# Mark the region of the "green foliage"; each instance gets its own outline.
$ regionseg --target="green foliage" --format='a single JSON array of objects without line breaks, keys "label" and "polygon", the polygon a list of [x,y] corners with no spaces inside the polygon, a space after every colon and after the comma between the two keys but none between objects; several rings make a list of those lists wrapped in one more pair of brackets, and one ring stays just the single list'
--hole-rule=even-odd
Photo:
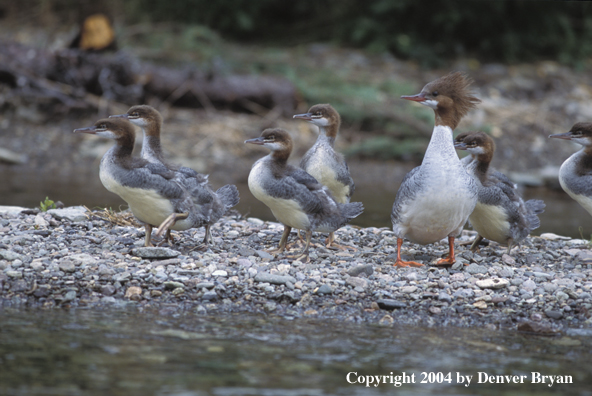
[{"label": "green foliage", "polygon": [[45,212],[50,209],[55,209],[56,207],[55,202],[52,200],[51,200],[46,196],[45,200],[41,202],[40,203],[40,207],[41,211]]},{"label": "green foliage", "polygon": [[427,66],[438,66],[448,59],[460,56],[472,56],[484,61],[518,62],[539,59],[553,59],[576,64],[592,55],[592,2],[582,2],[511,0],[480,1],[468,0],[344,0],[340,1],[322,0],[302,0],[291,2],[275,0],[182,0],[178,1],[132,0],[124,5],[126,17],[131,20],[171,21],[177,23],[203,24],[233,40],[299,44],[322,41],[331,41],[339,44],[366,48],[378,52],[389,51],[402,58],[413,59]]}]

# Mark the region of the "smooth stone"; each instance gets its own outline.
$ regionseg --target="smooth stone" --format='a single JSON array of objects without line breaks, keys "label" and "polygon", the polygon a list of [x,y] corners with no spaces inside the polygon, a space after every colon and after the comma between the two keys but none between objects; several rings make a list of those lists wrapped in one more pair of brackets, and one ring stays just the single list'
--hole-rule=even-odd
[{"label": "smooth stone", "polygon": [[131,250],[132,255],[137,256],[142,258],[153,259],[164,259],[173,258],[179,256],[181,253],[175,250],[163,247],[138,247]]},{"label": "smooth stone", "polygon": [[8,250],[0,249],[0,258],[9,261],[17,260],[18,259],[22,259],[22,255],[10,250]]},{"label": "smooth stone", "polygon": [[382,309],[387,310],[391,310],[403,308],[407,307],[407,304],[404,302],[391,299],[381,299],[377,301],[378,306]]},{"label": "smooth stone", "polygon": [[107,285],[103,285],[101,288],[101,294],[103,294],[105,296],[112,296],[116,291],[115,287],[113,285],[109,284]]},{"label": "smooth stone", "polygon": [[228,277],[228,272],[224,270],[217,270],[213,272],[212,271],[212,276]]},{"label": "smooth stone", "polygon": [[0,206],[0,214],[18,214],[23,211],[29,209],[27,208],[16,206]]},{"label": "smooth stone", "polygon": [[63,301],[64,302],[73,301],[75,300],[77,295],[76,291],[68,291],[65,295]]},{"label": "smooth stone", "polygon": [[417,286],[405,286],[401,288],[401,292],[406,294],[410,294],[415,292],[418,289]]},{"label": "smooth stone", "polygon": [[51,215],[58,220],[62,220],[65,219],[74,222],[78,222],[87,221],[88,219],[86,215],[87,211],[84,207],[80,206],[71,207],[60,209],[51,209],[46,212]]},{"label": "smooth stone", "polygon": [[137,286],[129,286],[125,293],[125,298],[134,299],[135,296],[141,296],[142,292],[142,288]]},{"label": "smooth stone", "polygon": [[368,284],[368,282],[366,279],[357,277],[349,277],[345,280],[346,284],[350,285],[355,288],[361,288],[362,290],[366,288]]},{"label": "smooth stone", "polygon": [[101,264],[98,269],[98,274],[101,275],[111,275],[115,273],[114,269],[105,264]]},{"label": "smooth stone", "polygon": [[570,237],[562,236],[552,233],[542,233],[540,236],[540,238],[552,241],[568,240],[572,239]]},{"label": "smooth stone", "polygon": [[248,217],[250,218],[247,218],[247,222],[249,222],[258,226],[260,226],[264,224],[264,221],[260,219],[252,217]]},{"label": "smooth stone", "polygon": [[567,329],[566,331],[566,335],[569,336],[577,336],[592,337],[592,328],[577,329],[573,328],[575,329]]},{"label": "smooth stone", "polygon": [[348,270],[347,273],[351,276],[358,276],[362,274],[364,274],[368,276],[372,275],[374,272],[373,266],[371,264],[367,264],[365,265],[358,265]]},{"label": "smooth stone", "polygon": [[22,272],[20,271],[10,270],[8,270],[4,272],[8,277],[13,278],[22,278],[23,276]]},{"label": "smooth stone", "polygon": [[207,291],[209,292],[205,292],[202,298],[205,300],[212,301],[217,299],[218,297],[217,293],[214,291]]},{"label": "smooth stone", "polygon": [[75,272],[76,268],[75,263],[69,260],[63,260],[59,265],[59,269],[64,272],[70,273]]},{"label": "smooth stone", "polygon": [[274,284],[286,284],[286,282],[291,282],[292,284],[296,283],[296,279],[291,276],[284,276],[272,274],[265,272],[259,272],[255,276],[254,280],[258,282],[264,282]]},{"label": "smooth stone", "polygon": [[68,256],[68,258],[78,265],[82,265],[83,266],[88,265],[92,265],[96,263],[97,259],[86,253],[83,253],[79,254],[75,254]]},{"label": "smooth stone", "polygon": [[476,281],[476,285],[481,288],[484,289],[500,289],[508,286],[509,282],[507,279],[497,278],[491,278],[489,279],[485,279]]},{"label": "smooth stone", "polygon": [[184,287],[184,284],[179,282],[171,281],[167,281],[163,283],[165,289],[170,290],[177,289],[175,288],[180,288]]},{"label": "smooth stone", "polygon": [[470,274],[483,274],[488,272],[488,268],[485,266],[473,263],[471,264],[465,268],[465,271]]},{"label": "smooth stone", "polygon": [[199,289],[203,288],[210,289],[216,286],[215,285],[213,282],[200,282],[202,283],[197,283],[195,286],[195,288]]},{"label": "smooth stone", "polygon": [[555,310],[546,310],[545,313],[546,316],[550,318],[558,320],[563,318],[563,312]]},{"label": "smooth stone", "polygon": [[534,291],[536,288],[536,284],[533,280],[529,279],[528,279],[522,283],[521,286],[524,289],[528,291]]},{"label": "smooth stone", "polygon": [[505,253],[502,256],[502,262],[508,265],[515,265],[516,263],[515,259],[509,255]]},{"label": "smooth stone", "polygon": [[44,219],[39,213],[38,215],[36,215],[34,219],[34,223],[36,226],[43,227],[47,227],[49,226],[49,222]]},{"label": "smooth stone", "polygon": [[452,297],[447,293],[443,291],[441,292],[440,292],[438,296],[438,300],[443,301],[450,302],[452,301]]},{"label": "smooth stone", "polygon": [[326,284],[324,284],[320,286],[316,291],[317,294],[330,294],[334,291],[333,290],[330,285]]},{"label": "smooth stone", "polygon": [[250,268],[253,264],[250,260],[242,258],[237,260],[237,265],[241,266],[239,267]]}]

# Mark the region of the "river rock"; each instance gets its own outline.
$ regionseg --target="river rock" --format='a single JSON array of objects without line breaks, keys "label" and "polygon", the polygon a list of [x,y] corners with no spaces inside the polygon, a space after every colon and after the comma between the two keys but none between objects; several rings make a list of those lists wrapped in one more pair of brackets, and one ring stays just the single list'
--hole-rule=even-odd
[{"label": "river rock", "polygon": [[264,282],[274,284],[285,284],[289,282],[293,284],[296,283],[296,279],[291,276],[285,276],[267,273],[268,272],[260,272],[255,276],[254,280],[258,282]]},{"label": "river rock", "polygon": [[485,279],[476,281],[476,285],[481,288],[484,289],[500,289],[508,286],[509,282],[507,279],[497,278],[491,278],[489,279]]},{"label": "river rock", "polygon": [[391,299],[381,299],[377,301],[378,306],[382,309],[387,310],[391,310],[403,308],[407,307],[407,304],[404,302]]},{"label": "river rock", "polygon": [[173,258],[179,256],[180,252],[169,248],[161,247],[141,247],[132,249],[132,255],[137,256],[148,259],[164,259]]},{"label": "river rock", "polygon": [[60,209],[51,209],[46,212],[51,215],[58,220],[62,220],[65,219],[74,222],[78,222],[87,221],[88,219],[86,215],[87,211],[83,206],[76,206]]},{"label": "river rock", "polygon": [[358,265],[348,270],[347,273],[351,276],[358,276],[362,274],[369,276],[373,274],[374,270],[373,271],[373,267],[370,263],[366,265]]}]

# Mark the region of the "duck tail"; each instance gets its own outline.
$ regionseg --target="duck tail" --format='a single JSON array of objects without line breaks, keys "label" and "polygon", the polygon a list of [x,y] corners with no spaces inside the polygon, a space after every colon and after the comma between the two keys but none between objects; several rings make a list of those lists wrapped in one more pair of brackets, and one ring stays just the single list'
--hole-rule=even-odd
[{"label": "duck tail", "polygon": [[525,202],[525,206],[527,210],[527,220],[529,225],[529,229],[532,230],[537,229],[540,225],[540,220],[538,217],[538,215],[544,212],[544,208],[546,207],[545,202],[541,200],[532,199]]},{"label": "duck tail", "polygon": [[341,209],[342,215],[348,219],[349,220],[354,218],[360,215],[364,210],[363,204],[360,202],[353,202],[355,203],[351,203],[343,204],[341,205]]},{"label": "duck tail", "polygon": [[237,187],[234,185],[225,185],[217,190],[216,193],[220,199],[227,209],[229,209],[238,204],[239,200],[239,193]]}]

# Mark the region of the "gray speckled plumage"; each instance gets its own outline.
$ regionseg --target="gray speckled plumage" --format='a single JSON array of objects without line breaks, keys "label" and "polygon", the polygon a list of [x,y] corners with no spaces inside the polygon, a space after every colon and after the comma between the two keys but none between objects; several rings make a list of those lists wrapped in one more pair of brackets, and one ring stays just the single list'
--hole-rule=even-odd
[{"label": "gray speckled plumage", "polygon": [[324,232],[332,232],[345,225],[348,221],[362,213],[364,206],[360,203],[352,203],[342,204],[335,201],[327,187],[323,186],[317,180],[302,169],[287,164],[283,165],[276,162],[271,154],[255,162],[248,180],[257,179],[265,194],[270,197],[285,200],[294,201],[309,220],[309,227],[303,227],[299,224],[291,222],[287,225],[293,228]]},{"label": "gray speckled plumage", "polygon": [[[495,150],[495,144],[492,138],[485,133],[472,131],[459,134],[455,140],[455,145],[458,149],[467,150],[471,155],[463,159],[462,163],[469,174],[475,178],[479,186],[478,202],[473,213],[469,216],[469,220],[474,229],[480,234],[476,242],[481,238],[486,238],[508,246],[508,252],[514,244],[518,244],[534,230],[540,226],[538,215],[544,211],[545,205],[542,200],[531,200],[524,202],[518,192],[517,187],[507,176],[490,166]],[[471,249],[477,248],[475,243]]]},{"label": "gray speckled plumage", "polygon": [[175,180],[186,188],[191,195],[194,204],[204,219],[203,225],[208,227],[214,224],[231,208],[240,202],[238,190],[234,185],[226,185],[214,192],[208,182],[208,175],[201,174],[190,168],[169,163],[164,159],[160,139],[160,133],[162,126],[162,117],[156,109],[146,105],[138,105],[130,108],[126,114],[111,116],[117,118],[125,118],[142,129],[144,137],[142,146],[141,157],[153,164],[163,165],[175,174]]}]

